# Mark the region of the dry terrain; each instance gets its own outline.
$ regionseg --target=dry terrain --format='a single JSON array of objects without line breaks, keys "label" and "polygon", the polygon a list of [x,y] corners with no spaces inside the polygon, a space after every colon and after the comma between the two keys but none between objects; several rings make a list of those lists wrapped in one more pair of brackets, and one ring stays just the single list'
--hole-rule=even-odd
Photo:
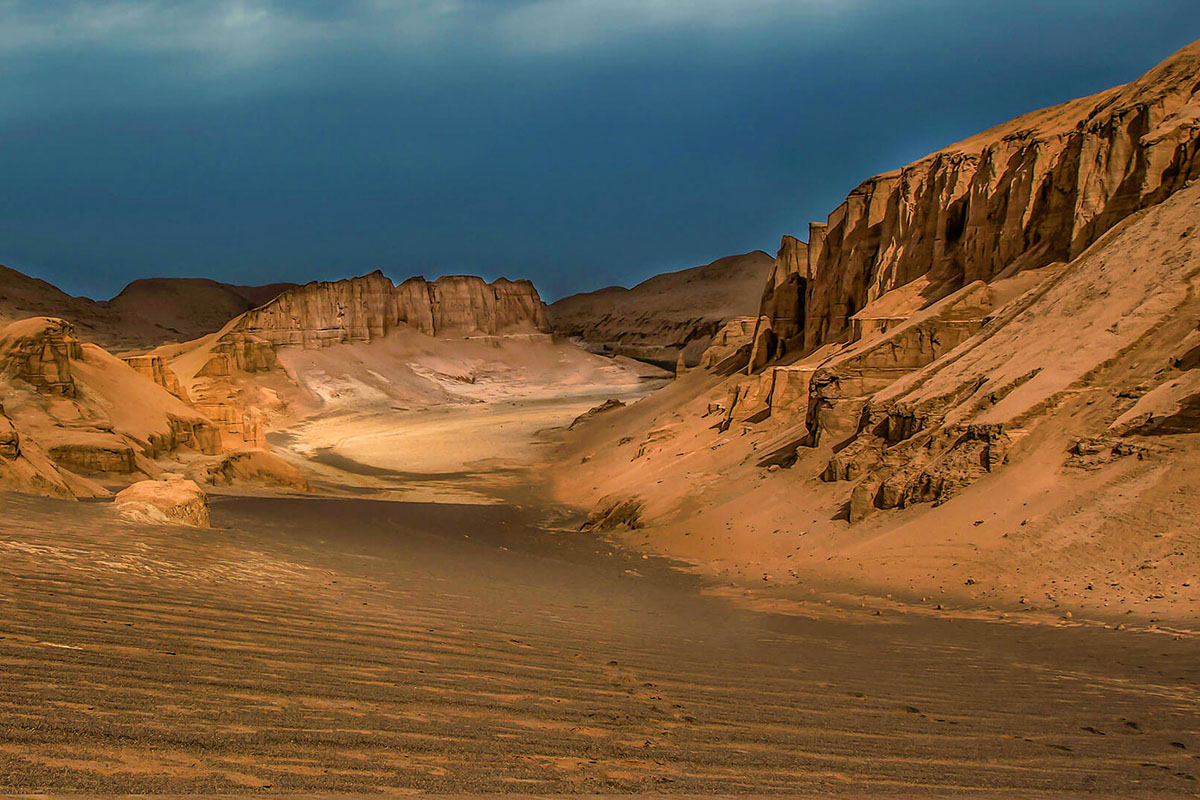
[{"label": "dry terrain", "polygon": [[502,506],[381,502],[369,499],[219,498],[213,503],[213,530],[165,529],[120,522],[107,504],[6,497],[0,563],[0,664],[0,790],[59,793],[250,793],[310,791],[571,792],[885,792],[1081,790],[1155,795],[1195,792],[1200,746],[1195,639],[1078,627],[1034,627],[811,604],[788,613],[753,612],[704,591],[704,583],[525,508]]},{"label": "dry terrain", "polygon": [[590,350],[640,359],[667,369],[674,369],[681,357],[687,366],[694,365],[719,329],[732,318],[755,314],[766,278],[772,267],[772,258],[763,252],[755,252],[726,257],[704,266],[654,276],[631,288],[610,287],[563,298],[548,306],[548,315],[555,332],[574,338]]}]

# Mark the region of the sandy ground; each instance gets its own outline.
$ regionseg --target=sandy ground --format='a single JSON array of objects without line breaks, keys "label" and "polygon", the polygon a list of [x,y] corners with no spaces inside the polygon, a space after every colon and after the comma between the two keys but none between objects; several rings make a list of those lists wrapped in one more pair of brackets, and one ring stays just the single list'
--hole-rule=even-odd
[{"label": "sandy ground", "polygon": [[383,498],[410,501],[484,503],[504,502],[514,496],[528,494],[528,484],[536,478],[537,466],[550,462],[566,427],[579,416],[609,399],[634,402],[662,384],[651,381],[562,396],[541,396],[404,411],[344,411],[314,416],[288,429],[268,436],[268,441],[281,452],[315,470],[332,492],[349,484]]},{"label": "sandy ground", "polygon": [[291,458],[313,457],[321,497],[214,497],[212,531],[156,528],[120,520],[110,506],[0,495],[0,792],[65,794],[373,792],[886,794],[1090,792],[1151,796],[1195,793],[1200,770],[1200,638],[1055,621],[1053,625],[873,602],[833,572],[803,589],[688,573],[686,564],[646,555],[655,546],[639,531],[612,540],[578,532],[578,516],[555,509],[538,494],[567,422],[606,397],[581,390],[418,411],[334,411],[280,433],[275,440]]},{"label": "sandy ground", "polygon": [[213,531],[155,529],[119,522],[109,506],[6,497],[0,549],[0,790],[95,793],[360,791],[523,792],[899,792],[921,796],[937,790],[1192,792],[1200,769],[1199,661],[1194,641],[1110,630],[1008,626],[979,621],[831,610],[825,615],[753,612],[703,592],[703,581],[512,506],[404,503],[349,499],[217,498]]}]

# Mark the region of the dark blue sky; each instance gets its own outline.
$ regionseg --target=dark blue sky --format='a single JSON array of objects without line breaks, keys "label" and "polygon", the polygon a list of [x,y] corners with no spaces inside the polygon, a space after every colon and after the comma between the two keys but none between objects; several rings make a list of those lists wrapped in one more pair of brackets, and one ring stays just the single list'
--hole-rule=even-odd
[{"label": "dark blue sky", "polygon": [[0,262],[44,278],[71,292],[106,299],[136,276],[202,276],[242,283],[339,278],[380,268],[393,277],[461,273],[532,278],[549,299],[759,248],[773,252],[782,233],[806,235],[808,221],[823,218],[858,182],[1023,112],[1129,81],[1200,35],[1200,2],[1193,0],[364,0],[12,0],[0,3],[0,136]]}]

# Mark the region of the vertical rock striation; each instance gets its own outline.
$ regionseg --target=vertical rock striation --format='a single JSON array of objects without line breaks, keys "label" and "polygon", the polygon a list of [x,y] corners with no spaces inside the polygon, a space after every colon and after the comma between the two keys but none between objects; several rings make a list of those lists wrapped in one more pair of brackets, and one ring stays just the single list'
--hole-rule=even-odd
[{"label": "vertical rock striation", "polygon": [[809,242],[813,257],[805,311],[804,344],[809,348],[851,337],[852,317],[884,294],[922,277],[928,278],[925,301],[933,302],[976,280],[988,281],[1004,273],[1072,260],[1120,220],[1138,210],[1160,202],[1200,174],[1196,153],[1200,99],[1196,96],[1200,47],[1192,44],[1133,83],[1018,118],[894,171],[873,177],[854,190]]},{"label": "vertical rock striation", "polygon": [[286,291],[260,308],[242,314],[232,328],[275,345],[291,345],[314,349],[336,344],[373,341],[404,324],[431,336],[493,335],[549,331],[545,308],[532,282],[501,279],[489,284],[475,276],[447,276],[431,282],[417,276],[395,285],[379,271],[361,277],[333,282],[316,282]]}]

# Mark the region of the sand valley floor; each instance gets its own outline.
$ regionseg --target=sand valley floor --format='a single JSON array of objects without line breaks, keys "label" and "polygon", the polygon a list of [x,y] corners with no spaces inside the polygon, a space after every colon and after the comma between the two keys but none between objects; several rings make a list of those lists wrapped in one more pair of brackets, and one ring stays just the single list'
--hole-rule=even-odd
[{"label": "sand valley floor", "polygon": [[6,530],[0,541],[1,663],[0,790],[94,793],[430,790],[444,792],[778,792],[846,790],[922,795],[936,789],[1061,790],[1167,793],[1194,791],[1200,771],[1200,656],[1195,639],[1090,628],[1051,628],[847,610],[805,614],[757,613],[705,593],[700,580],[562,526],[561,520],[504,506],[383,502],[372,500],[226,497],[214,501],[211,532],[136,528],[115,520],[106,504],[4,498]]}]

